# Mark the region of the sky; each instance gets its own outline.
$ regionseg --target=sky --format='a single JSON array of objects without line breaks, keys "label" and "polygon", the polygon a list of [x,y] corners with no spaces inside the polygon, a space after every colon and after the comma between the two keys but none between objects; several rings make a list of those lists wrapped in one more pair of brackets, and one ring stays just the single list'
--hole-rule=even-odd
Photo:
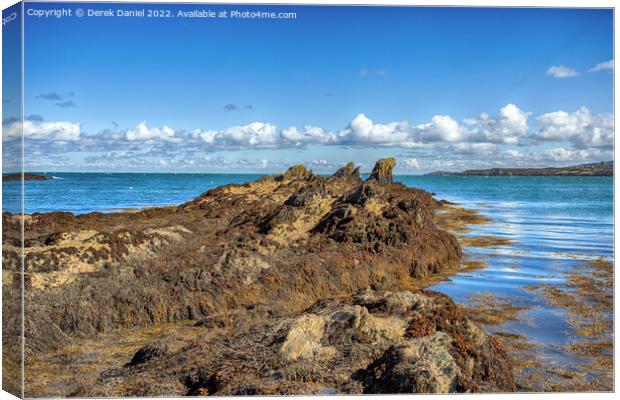
[{"label": "sky", "polygon": [[[329,173],[350,160],[362,165],[363,172],[370,169],[377,158],[396,156],[398,173],[419,174],[439,170],[457,171],[472,168],[569,165],[613,159],[613,13],[610,9],[472,8],[163,5],[25,3],[24,125],[26,170],[37,171],[254,172],[271,173],[300,162],[320,173]],[[3,140],[8,149],[19,135],[19,123],[5,118]],[[269,11],[282,18],[233,18],[233,11]],[[117,10],[154,12],[165,17],[120,17]],[[192,17],[184,12],[212,10],[217,17]],[[89,16],[89,12],[111,9],[114,17]],[[61,8],[72,15],[56,15]],[[79,7],[86,15],[75,16]]]}]

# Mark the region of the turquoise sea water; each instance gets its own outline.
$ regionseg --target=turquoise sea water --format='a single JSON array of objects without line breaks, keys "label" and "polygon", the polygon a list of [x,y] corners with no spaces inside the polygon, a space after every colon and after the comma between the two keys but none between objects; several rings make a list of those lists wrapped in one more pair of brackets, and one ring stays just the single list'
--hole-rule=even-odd
[{"label": "turquoise sea water", "polygon": [[[43,181],[25,181],[24,200],[24,209],[26,213],[58,211],[65,211],[80,214],[96,211],[109,212],[132,208],[139,208],[166,205],[176,205],[187,201],[210,189],[229,183],[243,183],[257,179],[262,175],[248,174],[159,174],[125,173],[45,173],[49,180]],[[20,202],[19,182],[3,182],[3,211],[19,212]]]},{"label": "turquoise sea water", "polygon": [[[409,186],[421,188],[434,193],[436,198],[456,202],[467,208],[475,209],[491,219],[490,223],[473,227],[470,235],[490,235],[510,239],[512,244],[493,249],[469,248],[465,250],[465,258],[483,261],[487,268],[461,273],[432,288],[450,295],[457,302],[467,304],[471,296],[477,294],[493,294],[508,298],[512,304],[532,307],[517,320],[504,324],[501,329],[525,334],[543,346],[540,351],[550,362],[566,367],[578,361],[574,356],[561,350],[561,346],[576,339],[564,312],[547,304],[540,298],[526,291],[525,286],[562,283],[563,273],[584,260],[613,259],[613,178],[605,177],[446,177],[400,176],[394,178]],[[25,209],[27,213],[57,211],[83,213],[95,211],[106,212],[123,209],[163,205],[175,205],[189,200],[212,188],[228,183],[241,183],[257,179],[261,175],[183,174],[48,173],[49,181],[25,181]],[[19,182],[3,182],[3,211],[19,211]]]}]

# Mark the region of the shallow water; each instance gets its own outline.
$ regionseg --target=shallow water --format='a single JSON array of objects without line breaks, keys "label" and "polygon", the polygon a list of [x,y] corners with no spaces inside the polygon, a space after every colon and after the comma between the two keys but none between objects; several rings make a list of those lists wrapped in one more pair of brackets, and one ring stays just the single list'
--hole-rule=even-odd
[{"label": "shallow water", "polygon": [[[468,304],[471,295],[489,293],[509,298],[512,305],[532,307],[516,321],[505,323],[500,330],[523,333],[542,346],[541,351],[548,360],[559,365],[569,365],[575,362],[574,356],[564,352],[557,346],[569,343],[576,339],[563,310],[550,306],[542,299],[526,291],[525,286],[563,283],[563,273],[576,264],[595,259],[613,260],[613,178],[605,177],[445,177],[399,176],[395,180],[435,193],[436,198],[460,203],[463,207],[473,209],[490,218],[491,223],[473,226],[468,235],[483,235],[511,239],[510,245],[493,248],[469,248],[464,250],[467,258],[484,262],[486,268],[461,273],[431,288],[447,294],[460,303]],[[25,193],[25,213],[57,211],[68,211],[79,214],[95,211],[106,212],[123,209],[163,205],[175,205],[189,200],[212,188],[228,183],[241,183],[257,179],[261,175],[191,174],[48,173],[49,181],[27,181]],[[19,212],[19,182],[3,182],[3,211]]]},{"label": "shallow water", "polygon": [[510,245],[493,248],[468,248],[464,250],[466,258],[483,262],[486,268],[461,273],[430,288],[450,295],[457,303],[470,304],[470,296],[480,294],[493,294],[501,300],[506,298],[512,305],[530,307],[515,320],[492,327],[497,330],[524,334],[530,340],[541,346],[537,353],[550,365],[570,369],[581,359],[559,347],[579,339],[568,322],[566,310],[547,304],[544,299],[525,290],[526,286],[564,283],[563,272],[569,272],[576,265],[584,265],[584,261],[601,259],[613,262],[613,179],[604,177],[579,178],[573,177],[400,177],[408,186],[417,186],[436,193],[437,198],[458,202],[465,208],[475,209],[491,219],[490,223],[472,226],[468,236],[485,235],[510,239]]}]

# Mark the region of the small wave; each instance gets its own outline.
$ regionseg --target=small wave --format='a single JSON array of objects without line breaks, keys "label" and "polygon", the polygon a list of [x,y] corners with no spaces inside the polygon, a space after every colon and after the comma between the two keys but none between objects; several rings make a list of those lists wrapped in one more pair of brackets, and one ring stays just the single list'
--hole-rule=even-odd
[{"label": "small wave", "polygon": [[52,176],[52,179],[57,179],[62,180],[65,178],[54,176]]}]

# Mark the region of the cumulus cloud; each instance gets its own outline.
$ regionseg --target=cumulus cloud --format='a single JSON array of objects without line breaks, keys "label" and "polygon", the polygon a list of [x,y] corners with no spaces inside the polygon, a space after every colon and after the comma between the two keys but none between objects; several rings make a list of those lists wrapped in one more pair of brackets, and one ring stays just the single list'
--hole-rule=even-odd
[{"label": "cumulus cloud", "polygon": [[418,160],[415,158],[406,158],[400,160],[406,169],[413,169],[418,170],[420,169],[420,165]]},{"label": "cumulus cloud", "polygon": [[449,142],[455,142],[462,139],[465,131],[461,127],[458,122],[451,117],[446,115],[437,115],[431,118],[433,119],[431,123],[419,126],[421,132],[423,132],[422,136],[427,139],[435,141],[438,140]]},{"label": "cumulus cloud", "polygon": [[165,141],[178,141],[178,138],[175,138],[175,131],[169,127],[165,125],[161,128],[155,127],[149,128],[144,120],[143,122],[137,125],[135,129],[130,129],[126,131],[125,136],[128,141],[148,141],[152,140],[157,139]]},{"label": "cumulus cloud", "polygon": [[336,134],[339,142],[360,145],[360,144],[395,145],[402,143],[407,142],[410,136],[409,125],[406,123],[397,122],[388,124],[379,124],[375,123],[363,113],[357,115],[348,125],[345,129]]},{"label": "cumulus cloud", "polygon": [[523,111],[513,104],[508,104],[500,110],[499,116],[497,120],[497,130],[499,134],[507,137],[514,136],[524,136],[527,132],[527,120],[530,113],[523,112]]},{"label": "cumulus cloud", "polygon": [[593,115],[587,107],[581,107],[580,109],[572,113],[561,111],[552,112],[541,115],[537,119],[541,127],[540,131],[536,136],[537,139],[550,141],[560,141],[564,140],[572,142],[577,148],[598,147],[610,147],[613,145],[614,127],[613,115],[609,113]]},{"label": "cumulus cloud", "polygon": [[79,124],[65,121],[50,122],[36,119],[27,119],[22,122],[20,121],[12,121],[7,124],[3,124],[3,141],[9,141],[21,138],[22,134],[25,139],[38,140],[74,141],[79,139],[81,132]]},{"label": "cumulus cloud", "polygon": [[336,133],[330,132],[323,129],[323,128],[308,125],[300,129],[293,127],[285,128],[280,134],[280,135],[284,142],[294,147],[298,147],[307,144],[335,144],[339,143],[341,137]]},{"label": "cumulus cloud", "polygon": [[503,151],[503,155],[509,158],[519,158],[524,157],[524,153],[521,152],[521,151],[514,149],[509,149],[504,152]]},{"label": "cumulus cloud", "polygon": [[579,74],[577,71],[571,68],[564,65],[561,65],[557,66],[551,66],[547,71],[547,75],[553,76],[555,78],[566,78],[578,76]]},{"label": "cumulus cloud", "polygon": [[[435,115],[426,122],[415,124],[408,121],[377,122],[361,112],[340,130],[331,130],[311,125],[280,128],[270,122],[258,122],[215,130],[196,129],[190,130],[176,129],[168,125],[153,126],[144,121],[129,129],[102,130],[94,133],[82,132],[80,124],[68,121],[48,121],[37,115],[28,117],[24,122],[23,128],[28,150],[37,158],[36,154],[56,154],[85,153],[91,155],[85,159],[97,165],[105,165],[105,161],[115,154],[142,166],[157,165],[159,160],[165,160],[170,167],[187,164],[205,166],[205,154],[226,151],[303,149],[309,146],[341,146],[343,150],[353,152],[382,147],[407,149],[411,153],[400,157],[400,168],[414,170],[433,167],[436,161],[452,168],[539,164],[556,163],[573,160],[602,160],[613,155],[613,114],[593,114],[585,106],[574,112],[556,111],[536,116],[530,124],[530,113],[513,104],[507,104],[495,114],[482,113],[476,118],[458,120],[449,115]],[[3,140],[9,143],[20,137],[22,125],[19,120],[7,118],[3,122]],[[271,161],[265,164],[263,158],[243,164],[244,168],[276,169],[276,164]],[[336,167],[335,163],[320,159],[307,161],[309,166],[330,170]]]},{"label": "cumulus cloud", "polygon": [[614,60],[612,59],[607,61],[603,62],[597,64],[588,71],[592,72],[596,72],[606,70],[612,70],[613,72],[614,66]]},{"label": "cumulus cloud", "polygon": [[496,151],[497,147],[494,143],[475,143],[464,142],[460,143],[452,144],[447,148],[452,155],[456,153],[464,155],[475,156],[492,155]]},{"label": "cumulus cloud", "polygon": [[274,124],[259,122],[255,122],[250,124],[241,126],[235,126],[222,130],[217,131],[213,130],[207,131],[194,131],[193,135],[201,138],[205,144],[215,148],[223,149],[246,148],[276,148],[281,143],[277,128]]},{"label": "cumulus cloud", "polygon": [[483,113],[476,119],[467,119],[463,121],[472,128],[469,134],[470,139],[474,138],[479,142],[517,144],[520,138],[525,137],[528,133],[528,119],[531,113],[523,111],[511,103],[501,108],[496,117],[491,117],[488,113]]},{"label": "cumulus cloud", "polygon": [[543,153],[549,160],[556,161],[567,162],[569,161],[574,162],[577,160],[588,160],[589,152],[585,150],[572,150],[561,147],[547,150]]}]

